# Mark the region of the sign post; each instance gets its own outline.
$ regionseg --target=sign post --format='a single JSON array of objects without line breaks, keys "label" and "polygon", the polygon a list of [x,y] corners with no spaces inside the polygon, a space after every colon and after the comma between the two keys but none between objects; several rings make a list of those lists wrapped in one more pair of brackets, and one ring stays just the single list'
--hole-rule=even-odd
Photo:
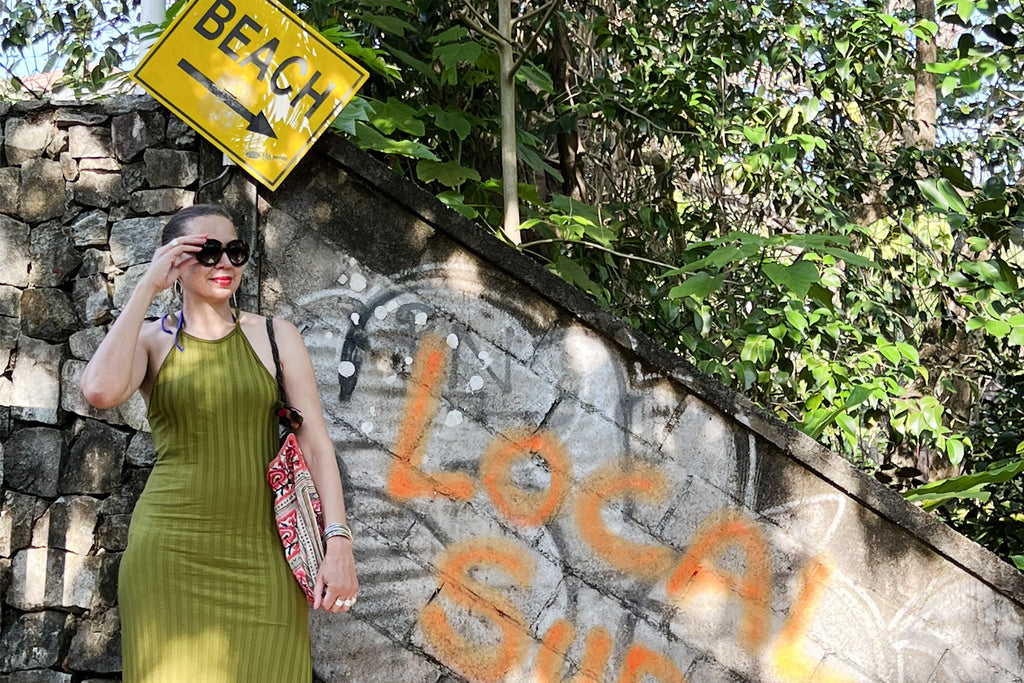
[{"label": "sign post", "polygon": [[275,190],[369,76],[368,72],[275,0],[193,0],[185,6],[131,74],[140,85],[270,189]]}]

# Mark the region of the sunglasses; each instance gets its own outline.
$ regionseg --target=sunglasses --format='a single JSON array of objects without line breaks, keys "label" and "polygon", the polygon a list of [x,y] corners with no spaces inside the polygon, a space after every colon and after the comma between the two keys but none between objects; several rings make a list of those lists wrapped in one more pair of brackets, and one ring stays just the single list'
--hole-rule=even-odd
[{"label": "sunglasses", "polygon": [[218,240],[208,239],[195,255],[196,260],[203,266],[215,266],[221,259],[222,255],[226,253],[231,264],[235,266],[243,266],[250,258],[250,247],[244,240],[236,239],[224,244]]}]

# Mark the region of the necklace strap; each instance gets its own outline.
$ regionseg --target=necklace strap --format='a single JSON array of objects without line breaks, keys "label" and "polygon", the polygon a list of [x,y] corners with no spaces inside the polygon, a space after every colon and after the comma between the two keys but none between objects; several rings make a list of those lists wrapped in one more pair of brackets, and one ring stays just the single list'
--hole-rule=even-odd
[{"label": "necklace strap", "polygon": [[184,323],[183,311],[180,311],[177,317],[177,322],[173,331],[166,326],[166,319],[171,314],[165,314],[160,321],[162,332],[173,335],[173,341],[174,345],[180,352],[184,352],[184,348],[180,341],[180,336]]}]

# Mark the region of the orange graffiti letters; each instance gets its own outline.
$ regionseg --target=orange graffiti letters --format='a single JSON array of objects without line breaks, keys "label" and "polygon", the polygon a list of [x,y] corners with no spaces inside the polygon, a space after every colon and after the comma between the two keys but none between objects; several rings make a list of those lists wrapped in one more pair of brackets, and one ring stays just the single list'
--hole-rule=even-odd
[{"label": "orange graffiti letters", "polygon": [[[605,508],[622,500],[657,505],[670,494],[665,475],[649,463],[624,457],[598,467],[573,490],[573,462],[557,436],[545,430],[518,429],[494,438],[480,458],[480,483],[501,515],[521,527],[541,526],[554,520],[575,492],[574,521],[579,534],[601,560],[623,574],[651,583],[667,577],[666,594],[679,607],[701,595],[739,601],[738,643],[756,657],[761,652],[778,678],[785,680],[846,683],[850,680],[809,655],[806,635],[833,569],[817,557],[803,573],[803,588],[773,644],[768,648],[772,586],[772,570],[768,546],[757,524],[741,510],[724,508],[704,519],[682,558],[668,545],[639,543],[617,534],[604,519]],[[420,610],[419,627],[428,645],[443,662],[471,681],[500,681],[524,666],[533,637],[523,614],[506,593],[480,579],[481,574],[503,573],[511,580],[501,582],[516,589],[529,589],[536,573],[530,549],[515,541],[482,536],[448,546],[437,562],[440,593]],[[445,497],[459,501],[471,500],[478,490],[475,480],[463,472],[424,472],[422,468],[447,372],[450,350],[441,336],[424,335],[413,366],[386,491],[397,500]],[[665,683],[686,683],[683,674],[670,659],[633,642],[625,654],[617,683],[641,683],[652,679]],[[561,618],[545,632],[536,657],[536,679],[542,683],[560,683],[577,628]],[[588,632],[582,658],[571,683],[605,681],[614,641],[606,628],[594,627]],[[551,475],[546,490],[529,490],[513,482],[514,467],[535,455],[544,460]]]},{"label": "orange graffiti letters", "polygon": [[618,683],[643,683],[646,675],[664,683],[686,683],[686,679],[672,661],[661,655],[634,643],[625,656]]},{"label": "orange graffiti letters", "polygon": [[425,474],[421,468],[427,448],[431,428],[437,413],[448,362],[449,348],[442,338],[435,335],[424,335],[414,362],[402,421],[395,449],[396,458],[393,462],[387,485],[388,493],[398,500],[409,500],[416,497],[430,498],[443,496],[458,500],[468,500],[475,494],[475,485],[468,475],[456,472]]},{"label": "orange graffiti letters", "polygon": [[805,654],[805,638],[813,615],[822,597],[826,585],[833,571],[832,567],[820,558],[815,558],[803,572],[803,588],[788,617],[777,637],[772,649],[772,663],[777,672],[786,680],[795,681],[808,681],[812,680],[816,683],[852,683],[849,678],[823,665],[819,667],[818,662]]},{"label": "orange graffiti letters", "polygon": [[425,638],[443,661],[469,679],[475,681],[499,681],[510,671],[524,661],[530,640],[525,618],[519,609],[501,591],[472,578],[472,570],[481,567],[491,567],[506,573],[518,587],[527,587],[533,578],[534,565],[529,553],[525,553],[520,545],[502,538],[482,537],[454,544],[444,552],[437,565],[442,584],[440,594],[459,606],[486,620],[501,634],[497,644],[486,644],[467,639],[453,627],[448,615],[438,599],[427,604],[420,612],[420,625]]},{"label": "orange graffiti letters", "polygon": [[[767,545],[753,522],[738,510],[727,508],[709,516],[698,530],[688,550],[668,580],[667,589],[669,596],[681,603],[689,596],[701,590],[718,590],[739,598],[742,604],[742,619],[739,634],[740,642],[748,647],[757,648],[763,645],[768,635],[769,610],[771,601],[771,568]],[[717,562],[731,547],[743,551],[745,570],[741,573],[724,570]]]},{"label": "orange graffiti letters", "polygon": [[[536,669],[536,680],[540,683],[558,683],[564,680],[561,673],[564,666],[565,656],[575,636],[575,628],[567,620],[558,620],[547,631],[537,656]],[[613,643],[608,630],[601,627],[595,627],[588,633],[583,658],[577,673],[568,683],[601,683],[604,679],[604,675]]]},{"label": "orange graffiti letters", "polygon": [[[569,492],[572,475],[571,463],[565,448],[554,435],[543,431],[534,433],[522,430],[494,439],[481,457],[480,474],[482,482],[497,509],[508,519],[523,526],[536,526],[546,523],[556,515]],[[531,453],[536,453],[546,461],[550,474],[550,483],[546,491],[536,492],[527,491],[512,484],[512,467],[517,460],[528,458]]]},{"label": "orange graffiti letters", "polygon": [[655,580],[663,576],[671,566],[672,552],[668,547],[642,544],[628,540],[611,531],[602,519],[602,508],[611,500],[621,498],[656,503],[663,499],[667,492],[664,476],[651,465],[643,462],[623,459],[606,464],[591,473],[581,485],[575,508],[576,523],[582,536],[605,562],[622,572],[646,580]]}]

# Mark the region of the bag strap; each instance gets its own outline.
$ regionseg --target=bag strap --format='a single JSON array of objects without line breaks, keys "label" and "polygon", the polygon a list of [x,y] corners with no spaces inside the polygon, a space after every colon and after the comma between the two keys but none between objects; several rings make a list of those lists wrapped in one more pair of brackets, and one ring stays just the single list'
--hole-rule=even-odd
[{"label": "bag strap", "polygon": [[279,355],[279,352],[275,337],[272,316],[266,316],[266,325],[272,352],[280,398],[282,404],[288,405]]}]

